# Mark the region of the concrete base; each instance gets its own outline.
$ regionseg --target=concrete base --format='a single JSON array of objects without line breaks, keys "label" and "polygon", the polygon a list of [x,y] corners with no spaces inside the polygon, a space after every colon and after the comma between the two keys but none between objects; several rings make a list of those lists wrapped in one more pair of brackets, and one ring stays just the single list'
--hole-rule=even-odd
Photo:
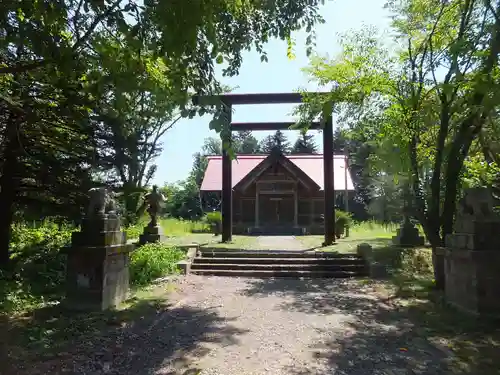
[{"label": "concrete base", "polygon": [[199,246],[195,245],[188,248],[186,252],[186,257],[184,260],[180,261],[177,264],[177,268],[179,272],[183,275],[187,275],[189,274],[191,270],[191,266],[195,257],[197,256],[199,250]]},{"label": "concrete base", "polygon": [[67,256],[66,279],[66,297],[64,304],[68,309],[82,311],[98,311],[116,307],[128,297],[129,283],[129,254],[134,248],[134,244],[127,243],[125,233],[120,232],[120,220],[115,215],[85,220],[81,232],[74,233],[72,245],[66,249]]},{"label": "concrete base", "polygon": [[414,227],[411,223],[404,223],[397,231],[397,235],[392,238],[393,245],[404,247],[408,247],[423,246],[425,243],[425,238],[419,235],[418,229]]},{"label": "concrete base", "polygon": [[163,234],[162,228],[158,225],[153,227],[148,225],[144,229],[143,234],[140,235],[139,240],[139,244],[142,245],[148,243],[162,242],[165,238]]},{"label": "concrete base", "polygon": [[478,250],[458,249],[454,249],[444,249],[445,281],[445,293],[447,302],[457,308],[463,311],[474,315],[490,317],[500,317],[500,290],[497,285],[500,285],[500,250]]}]

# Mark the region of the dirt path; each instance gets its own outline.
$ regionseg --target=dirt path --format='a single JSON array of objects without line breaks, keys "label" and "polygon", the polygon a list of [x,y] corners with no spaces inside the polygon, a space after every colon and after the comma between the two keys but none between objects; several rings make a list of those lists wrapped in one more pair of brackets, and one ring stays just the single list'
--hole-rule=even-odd
[{"label": "dirt path", "polygon": [[224,323],[220,328],[234,330],[234,336],[204,343],[205,355],[193,360],[191,368],[200,369],[202,375],[223,374],[267,375],[286,375],[341,374],[346,375],[383,374],[393,375],[406,374],[445,374],[445,360],[449,355],[448,351],[420,337],[410,324],[378,299],[373,292],[354,281],[332,280],[289,280],[285,279],[261,280],[192,277],[183,287],[183,292],[186,296],[184,303],[192,308],[208,309],[217,313]]},{"label": "dirt path", "polygon": [[445,369],[451,353],[424,336],[425,332],[411,325],[402,313],[391,309],[367,286],[362,286],[359,281],[334,280],[246,279],[191,276],[180,283],[176,294],[178,299],[169,306],[149,304],[135,311],[133,316],[112,318],[113,327],[84,339],[80,337],[69,350],[59,351],[55,357],[37,359],[40,363],[29,368],[16,368],[12,374],[35,374],[206,375],[314,375],[327,374],[348,375],[453,374]]}]

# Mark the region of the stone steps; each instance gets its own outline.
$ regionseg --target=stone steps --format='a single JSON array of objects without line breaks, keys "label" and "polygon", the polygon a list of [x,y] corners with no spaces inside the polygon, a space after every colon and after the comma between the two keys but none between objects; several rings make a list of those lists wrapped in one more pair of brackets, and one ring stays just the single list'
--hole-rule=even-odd
[{"label": "stone steps", "polygon": [[367,276],[367,269],[364,259],[358,256],[347,254],[323,253],[305,253],[294,251],[223,251],[212,252],[202,251],[201,256],[194,258],[190,272],[199,275],[247,277],[283,277],[306,278],[335,278],[358,277]]},{"label": "stone steps", "polygon": [[343,278],[360,277],[365,275],[357,272],[347,271],[321,271],[299,270],[286,270],[282,271],[276,270],[210,270],[192,270],[191,273],[199,275],[210,276],[239,277],[245,277],[266,278],[277,277],[284,278],[282,277],[299,278]]},{"label": "stone steps", "polygon": [[285,264],[281,263],[269,264],[252,264],[222,263],[195,263],[191,266],[191,270],[208,270],[206,269],[215,270],[271,270],[282,271],[291,270],[289,271],[302,270],[327,271],[344,271],[350,270],[354,272],[362,272],[365,267],[363,264]]},{"label": "stone steps", "polygon": [[206,258],[284,258],[309,259],[364,259],[356,254],[341,254],[330,252],[306,252],[287,250],[279,251],[281,250],[205,250],[201,249],[200,251],[201,257]]},{"label": "stone steps", "polygon": [[194,264],[244,264],[265,265],[277,263],[277,264],[300,265],[313,265],[319,263],[329,265],[364,265],[365,261],[361,258],[309,258],[263,257],[262,258],[256,257],[222,257],[219,256],[215,257],[202,257],[194,259]]}]

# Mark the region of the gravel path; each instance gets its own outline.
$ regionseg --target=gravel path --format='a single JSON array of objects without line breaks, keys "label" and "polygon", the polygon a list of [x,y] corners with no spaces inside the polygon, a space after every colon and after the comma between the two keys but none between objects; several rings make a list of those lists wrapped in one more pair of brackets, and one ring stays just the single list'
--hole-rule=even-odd
[{"label": "gravel path", "polygon": [[257,240],[258,240],[258,247],[262,249],[279,250],[304,250],[307,248],[294,236],[259,236]]},{"label": "gravel path", "polygon": [[[79,342],[74,348],[39,366],[32,367],[29,373],[72,374],[91,374],[220,375],[316,375],[325,374],[352,375],[453,374],[445,369],[451,353],[424,336],[424,331],[412,326],[403,314],[384,304],[382,299],[370,287],[353,280],[244,279],[190,276],[179,285],[177,301],[167,308],[158,306],[153,312],[144,311],[137,315],[130,326],[119,326],[104,335]],[[26,374],[18,369],[15,374]]]}]

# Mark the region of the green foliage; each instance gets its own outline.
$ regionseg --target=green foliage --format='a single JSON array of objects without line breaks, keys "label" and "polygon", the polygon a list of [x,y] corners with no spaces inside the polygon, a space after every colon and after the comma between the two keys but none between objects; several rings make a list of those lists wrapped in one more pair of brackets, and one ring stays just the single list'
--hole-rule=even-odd
[{"label": "green foliage", "polygon": [[[212,103],[202,108],[193,108],[188,104],[192,93],[220,93],[228,89],[215,80],[214,61],[225,64],[224,73],[232,76],[237,73],[242,61],[242,52],[252,47],[265,56],[264,45],[271,38],[278,37],[292,46],[291,32],[306,26],[309,45],[314,41],[314,25],[322,20],[317,11],[323,0],[299,0],[270,6],[262,2],[205,1],[195,4],[191,2],[75,1],[21,0],[0,5],[0,99],[0,153],[2,157],[2,176],[0,190],[0,266],[9,261],[10,228],[15,217],[45,217],[58,214],[77,221],[88,190],[98,181],[122,189],[128,221],[133,222],[138,203],[136,192],[148,184],[155,171],[153,161],[161,149],[159,139],[177,119],[219,110],[219,103]],[[192,217],[202,215],[198,208]]]},{"label": "green foliage", "polygon": [[216,211],[212,212],[206,213],[205,220],[209,225],[213,233],[216,235],[220,234],[220,233],[222,229],[222,215],[220,211]]},{"label": "green foliage", "polygon": [[62,247],[70,243],[72,233],[75,229],[71,227],[60,226],[47,221],[31,226],[18,224],[14,226],[11,247],[13,251],[10,267],[0,272],[0,311],[10,313],[24,311],[39,307],[49,302],[59,301],[62,297],[65,278],[65,256],[60,251]]},{"label": "green foliage", "polygon": [[237,154],[257,154],[261,152],[258,140],[254,137],[251,131],[240,131],[233,135],[233,147]]},{"label": "green foliage", "polygon": [[301,134],[293,146],[290,151],[291,154],[313,154],[317,153],[318,149],[316,144],[314,140],[314,136],[305,132],[301,132]]},{"label": "green foliage", "polygon": [[[498,20],[499,4],[484,6],[482,2],[412,0],[388,1],[387,7],[393,15],[391,44],[383,43],[376,30],[368,29],[350,32],[340,40],[342,51],[334,58],[314,56],[305,72],[321,86],[334,86],[328,95],[304,95],[304,102],[296,111],[301,117],[300,124],[307,128],[307,123],[330,110],[335,102],[335,114],[339,115],[341,122],[360,135],[367,133],[375,151],[370,158],[372,177],[405,177],[411,190],[412,209],[433,246],[441,246],[447,233],[451,233],[457,198],[461,187],[491,180],[493,147],[485,139],[486,134],[494,135],[496,111],[500,98],[496,93],[499,82],[498,52],[500,48],[500,24]],[[480,143],[489,160],[484,164],[474,162],[474,154],[478,152],[475,140],[481,134]]]},{"label": "green foliage", "polygon": [[206,214],[205,219],[206,222],[210,224],[220,224],[222,220],[222,215],[220,211],[213,211],[215,212],[210,212]]},{"label": "green foliage", "polygon": [[346,228],[350,226],[352,222],[352,218],[351,214],[341,210],[336,209],[335,212],[335,232],[337,238],[339,238],[343,235],[344,235]]},{"label": "green foliage", "polygon": [[128,241],[129,240],[134,239],[138,239],[141,234],[142,234],[144,229],[145,223],[139,223],[134,225],[130,225],[124,228],[124,232],[126,233]]},{"label": "green foliage", "polygon": [[285,134],[282,131],[278,130],[275,133],[264,138],[260,143],[259,147],[262,153],[269,154],[275,149],[279,149],[284,155],[290,153],[291,146]]},{"label": "green foliage", "polygon": [[474,155],[469,155],[466,159],[464,164],[465,168],[463,178],[464,188],[475,187],[491,187],[500,174],[500,167],[494,162],[487,162],[482,154],[476,154]]},{"label": "green foliage", "polygon": [[[427,248],[402,248],[391,246],[374,248],[373,256],[375,261],[385,264],[388,268],[395,281],[400,283],[404,281],[412,281],[421,278],[426,278],[432,280],[433,271],[432,250]],[[404,287],[404,285],[400,285],[400,287]]]},{"label": "green foliage", "polygon": [[174,274],[178,271],[176,265],[178,261],[182,260],[185,253],[171,245],[157,242],[144,245],[134,251],[131,256],[130,269],[131,284],[135,286],[146,286],[156,279],[168,275]]}]

